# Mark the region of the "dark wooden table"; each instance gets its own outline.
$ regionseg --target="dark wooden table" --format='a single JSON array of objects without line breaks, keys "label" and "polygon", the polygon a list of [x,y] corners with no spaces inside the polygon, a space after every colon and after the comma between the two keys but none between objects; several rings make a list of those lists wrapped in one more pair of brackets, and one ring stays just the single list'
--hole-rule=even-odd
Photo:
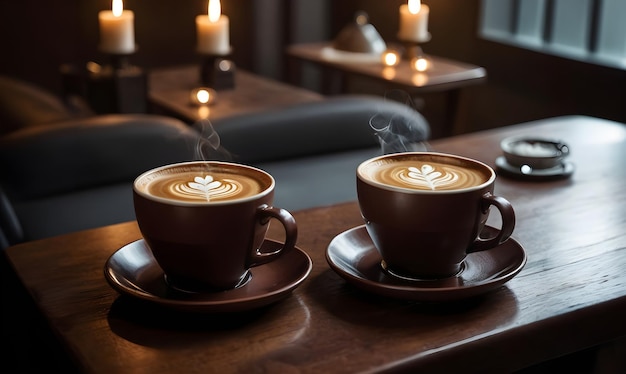
[{"label": "dark wooden table", "polygon": [[323,96],[314,92],[257,75],[241,69],[236,69],[234,88],[217,91],[217,101],[211,106],[196,106],[191,103],[190,96],[192,90],[201,86],[200,79],[199,66],[193,65],[186,65],[155,69],[149,73],[149,100],[153,111],[174,116],[191,123],[205,118],[214,119],[286,106],[305,102],[321,100]]},{"label": "dark wooden table", "polygon": [[[368,294],[348,284],[328,267],[324,255],[330,240],[344,231],[362,223],[356,202],[295,212],[300,231],[299,246],[311,256],[314,266],[309,278],[286,299],[256,312],[219,315],[180,314],[158,309],[118,295],[105,281],[102,268],[109,256],[122,246],[141,237],[135,223],[131,222],[19,245],[6,249],[9,259],[53,332],[81,371],[94,373],[289,372],[370,372],[401,370],[412,372],[508,372],[586,348],[612,342],[626,335],[626,125],[585,117],[561,117],[434,141],[432,149],[472,157],[492,165],[500,154],[499,143],[506,136],[520,134],[560,137],[570,145],[575,172],[569,179],[537,182],[521,181],[499,177],[495,192],[511,200],[518,216],[513,238],[525,248],[529,259],[523,271],[499,289],[469,300],[438,304],[403,301]],[[279,239],[280,231],[274,226],[269,236]],[[624,365],[624,352],[617,357]]]},{"label": "dark wooden table", "polygon": [[[429,68],[423,72],[417,72],[411,69],[408,59],[403,59],[398,66],[390,67],[384,66],[379,59],[352,57],[344,52],[335,51],[331,47],[331,43],[313,43],[295,44],[287,47],[287,55],[297,61],[314,64],[323,68],[322,80],[325,84],[322,89],[325,94],[333,94],[345,92],[347,78],[353,75],[383,83],[385,90],[396,88],[400,89],[412,96],[435,92],[443,92],[446,96],[446,109],[445,128],[442,132],[443,136],[463,132],[465,126],[459,113],[461,90],[466,87],[484,82],[487,76],[486,70],[482,67],[428,54]],[[298,83],[301,73],[300,65],[291,63],[291,82]]]}]

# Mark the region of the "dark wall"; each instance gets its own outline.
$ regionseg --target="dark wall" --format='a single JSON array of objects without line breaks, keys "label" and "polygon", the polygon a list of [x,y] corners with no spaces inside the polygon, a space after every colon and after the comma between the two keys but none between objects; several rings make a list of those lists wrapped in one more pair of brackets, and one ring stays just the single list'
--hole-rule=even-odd
[{"label": "dark wall", "polygon": [[[105,64],[109,57],[99,52],[97,47],[99,40],[98,11],[111,8],[111,0],[57,0],[51,1],[29,0],[0,0],[0,32],[3,36],[4,54],[0,61],[0,73],[12,75],[43,85],[54,90],[60,89],[58,69],[62,63],[83,64],[90,60]],[[200,58],[195,54],[195,15],[207,12],[207,0],[124,0],[124,7],[135,12],[135,39],[139,49],[131,58],[131,62],[146,68],[194,62]],[[249,68],[252,64],[254,32],[253,2],[246,0],[222,0],[222,12],[231,18],[230,39],[234,49],[233,57],[239,65]]]}]

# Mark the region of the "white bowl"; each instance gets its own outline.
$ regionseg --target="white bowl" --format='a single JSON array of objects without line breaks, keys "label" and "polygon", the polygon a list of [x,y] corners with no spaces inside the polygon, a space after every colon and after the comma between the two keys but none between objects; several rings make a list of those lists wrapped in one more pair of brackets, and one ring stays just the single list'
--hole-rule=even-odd
[{"label": "white bowl", "polygon": [[561,165],[563,160],[569,153],[569,147],[562,141],[553,139],[528,136],[508,137],[500,142],[506,161],[511,165],[517,167],[522,167],[527,166],[533,169],[546,169],[556,167]]}]

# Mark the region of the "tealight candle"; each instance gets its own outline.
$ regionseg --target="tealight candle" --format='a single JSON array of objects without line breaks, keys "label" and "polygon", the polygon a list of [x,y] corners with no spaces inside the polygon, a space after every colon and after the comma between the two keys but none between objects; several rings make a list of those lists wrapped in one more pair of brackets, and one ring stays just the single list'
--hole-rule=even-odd
[{"label": "tealight candle", "polygon": [[195,89],[191,91],[190,98],[191,103],[195,105],[210,105],[214,103],[216,99],[216,92],[214,89],[206,87],[201,87]]},{"label": "tealight candle", "polygon": [[428,26],[429,6],[421,4],[421,0],[408,0],[408,3],[400,6],[400,26],[398,36],[400,40],[412,42],[424,42],[429,40]]},{"label": "tealight candle", "polygon": [[115,54],[128,54],[135,52],[134,25],[134,12],[123,9],[123,0],[112,0],[112,11],[99,11],[100,40],[100,50],[106,53]]},{"label": "tealight candle", "polygon": [[419,72],[423,72],[427,70],[429,66],[429,60],[424,57],[416,57],[411,60],[411,61],[410,65],[412,69]]},{"label": "tealight candle", "polygon": [[389,49],[384,52],[381,56],[382,63],[386,66],[395,66],[399,64],[400,60],[400,55],[397,51],[390,49]]},{"label": "tealight candle", "polygon": [[197,51],[201,53],[213,55],[226,55],[230,52],[229,29],[229,18],[221,13],[221,7],[220,0],[208,0],[208,15],[198,15],[196,18],[197,44]]}]

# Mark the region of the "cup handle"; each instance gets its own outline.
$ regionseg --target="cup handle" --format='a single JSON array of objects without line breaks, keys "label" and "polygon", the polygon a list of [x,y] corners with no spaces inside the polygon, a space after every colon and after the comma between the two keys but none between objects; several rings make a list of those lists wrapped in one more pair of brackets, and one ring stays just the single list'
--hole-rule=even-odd
[{"label": "cup handle", "polygon": [[569,153],[569,147],[564,143],[560,142],[556,144],[556,148],[560,151],[562,156],[567,156]]},{"label": "cup handle", "polygon": [[509,201],[502,197],[494,195],[488,192],[482,196],[482,209],[485,214],[493,204],[498,210],[502,218],[502,225],[496,236],[489,238],[477,238],[467,252],[468,253],[481,251],[493,248],[505,242],[511,235],[515,226],[515,214],[512,206]]},{"label": "cup handle", "polygon": [[266,224],[273,218],[279,221],[283,226],[285,230],[285,241],[283,245],[280,249],[270,252],[262,252],[257,248],[253,248],[249,262],[249,266],[257,266],[271,261],[294,248],[297,240],[297,227],[296,222],[292,215],[287,210],[273,207],[264,204],[258,208],[259,219],[261,224]]}]

